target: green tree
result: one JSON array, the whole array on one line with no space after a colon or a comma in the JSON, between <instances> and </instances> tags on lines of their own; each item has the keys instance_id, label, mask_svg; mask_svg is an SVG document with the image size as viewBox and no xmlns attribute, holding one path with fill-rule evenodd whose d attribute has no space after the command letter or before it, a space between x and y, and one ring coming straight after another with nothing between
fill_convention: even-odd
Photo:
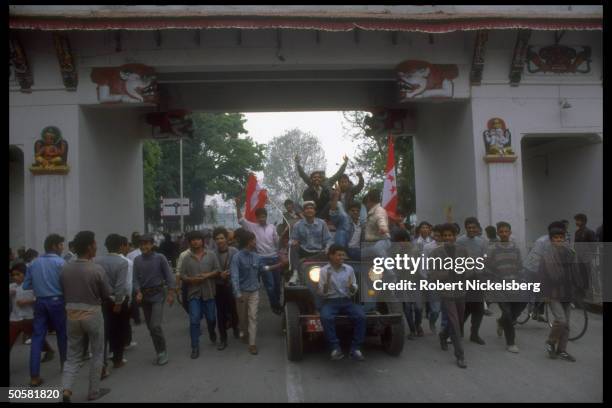
<instances>
[{"instance_id":1,"label":"green tree","mask_svg":"<svg viewBox=\"0 0 612 408\"><path fill-rule=\"evenodd\" d=\"M383 185L384 172L387 160L388 151L387 146L387 132L379 128L372 119L372 114L368 112L358 111L343 112L345 137L350 138L358 143L357 153L349 165L352 170L358 170L370 176L366 180L366 185L363 191L364 193L373 188L382 189ZM398 195L398 208L410 213L416 211L414 171L414 159L413 140L411 136L400 135L394 137Z\"/></svg>"},{"instance_id":2,"label":"green tree","mask_svg":"<svg viewBox=\"0 0 612 408\"><path fill-rule=\"evenodd\" d=\"M143 175L145 218L150 221L159 221L159 198L156 193L157 189L157 182L159 166L161 161L162 152L158 142L153 140L145 140L143 144Z\"/></svg>"},{"instance_id":3,"label":"green tree","mask_svg":"<svg viewBox=\"0 0 612 408\"><path fill-rule=\"evenodd\" d=\"M307 174L316 170L325 170L326 166L325 154L317 138L310 133L306 133L298 129L287 130L283 135L275 137L267 146L267 158L264 170L264 184L269 192L269 198L279 206L288 198L296 202L300 202L306 185L298 175L294 159L296 155L300 158L300 162Z\"/></svg>"},{"instance_id":4,"label":"green tree","mask_svg":"<svg viewBox=\"0 0 612 408\"><path fill-rule=\"evenodd\" d=\"M193 226L201 224L205 221L205 196L220 193L224 199L238 195L244 189L249 172L262 170L265 153L265 145L256 143L249 136L239 137L247 132L244 128L245 119L242 114L194 113L192 117L194 122L194 138L183 140L183 162L184 196L190 199L192 206L189 216L185 217L185 224ZM179 141L170 140L159 142L161 149L161 162L157 170L156 197L180 197Z\"/></svg>"}]
</instances>

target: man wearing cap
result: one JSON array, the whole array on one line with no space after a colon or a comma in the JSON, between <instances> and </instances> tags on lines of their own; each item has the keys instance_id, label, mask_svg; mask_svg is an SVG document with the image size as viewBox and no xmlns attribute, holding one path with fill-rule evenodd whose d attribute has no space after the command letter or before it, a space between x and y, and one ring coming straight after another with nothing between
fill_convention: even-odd
<instances>
[{"instance_id":1,"label":"man wearing cap","mask_svg":"<svg viewBox=\"0 0 612 408\"><path fill-rule=\"evenodd\" d=\"M173 305L176 282L167 260L164 256L153 251L154 237L150 234L144 234L140 240L140 247L142 254L135 258L133 268L133 285L136 292L136 301L143 306L146 323L151 335L157 355L156 365L163 365L168 363L165 338L161 326L163 312L164 292L164 286L168 286L167 301L169 305Z\"/></svg>"},{"instance_id":2,"label":"man wearing cap","mask_svg":"<svg viewBox=\"0 0 612 408\"><path fill-rule=\"evenodd\" d=\"M188 297L182 301L189 301L190 328L192 351L191 358L195 359L199 357L200 322L202 317L206 317L210 341L215 345L217 338L215 330L216 322L216 309L215 305L216 285L215 279L219 277L220 267L216 256L213 251L205 250L204 245L204 235L199 231L192 231L187 234L187 239L190 245L189 254L183 261L179 273L180 279L188 288Z\"/></svg>"}]
</instances>

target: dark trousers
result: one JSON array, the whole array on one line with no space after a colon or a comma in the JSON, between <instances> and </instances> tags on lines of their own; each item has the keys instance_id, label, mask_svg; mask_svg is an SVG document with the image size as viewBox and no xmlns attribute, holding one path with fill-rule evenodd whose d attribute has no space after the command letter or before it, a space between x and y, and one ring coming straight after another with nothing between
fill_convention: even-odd
<instances>
[{"instance_id":1,"label":"dark trousers","mask_svg":"<svg viewBox=\"0 0 612 408\"><path fill-rule=\"evenodd\" d=\"M464 300L446 299L442 299L441 303L443 315L447 316L447 325L442 330L440 336L446 339L450 336L453 344L456 359L463 359L464 353L462 342L460 335L463 321L462 320L465 312L466 304Z\"/></svg>"},{"instance_id":2,"label":"dark trousers","mask_svg":"<svg viewBox=\"0 0 612 408\"><path fill-rule=\"evenodd\" d=\"M502 315L500 319L498 319L498 323L503 327L506 341L506 344L509 346L515 344L515 332L514 323L516 319L521 313L526 306L526 303L504 302L499 302L498 304L502 312Z\"/></svg>"},{"instance_id":3,"label":"dark trousers","mask_svg":"<svg viewBox=\"0 0 612 408\"><path fill-rule=\"evenodd\" d=\"M422 323L422 308L419 302L403 302L403 311L411 333L416 333L418 328L420 328Z\"/></svg>"},{"instance_id":4,"label":"dark trousers","mask_svg":"<svg viewBox=\"0 0 612 408\"><path fill-rule=\"evenodd\" d=\"M333 299L326 299L323 304L320 311L320 318L326 339L331 350L340 349L339 340L336 335L336 325L335 318L340 314L347 315L353 325L353 338L351 344L351 352L359 349L364 341L366 332L366 316L361 305L354 304L351 299L343 298L337 298Z\"/></svg>"},{"instance_id":5,"label":"dark trousers","mask_svg":"<svg viewBox=\"0 0 612 408\"><path fill-rule=\"evenodd\" d=\"M231 285L217 285L216 288L216 297L215 297L217 313L217 322L220 335L220 340L223 342L227 341L227 323L231 321L231 327L238 328L238 316L236 308L236 304L233 295Z\"/></svg>"},{"instance_id":6,"label":"dark trousers","mask_svg":"<svg viewBox=\"0 0 612 408\"><path fill-rule=\"evenodd\" d=\"M122 304L120 312L118 313L113 312L114 303L110 301L104 303L103 307L105 344L104 361L106 362L108 354L108 348L113 354L113 362L118 363L122 361L124 352L126 334L129 329L129 321L130 315L129 302L129 298L126 298Z\"/></svg>"},{"instance_id":7,"label":"dark trousers","mask_svg":"<svg viewBox=\"0 0 612 408\"><path fill-rule=\"evenodd\" d=\"M281 283L280 270L273 270L271 271L262 271L261 278L267 293L271 308L273 309L280 309ZM276 264L280 261L278 256L272 256L268 257L260 257L260 264L262 267Z\"/></svg>"},{"instance_id":8,"label":"dark trousers","mask_svg":"<svg viewBox=\"0 0 612 408\"><path fill-rule=\"evenodd\" d=\"M136 293L134 290L132 293L130 305L130 315L131 319L133 319L135 324L141 324L140 307L140 306L136 301Z\"/></svg>"},{"instance_id":9,"label":"dark trousers","mask_svg":"<svg viewBox=\"0 0 612 408\"><path fill-rule=\"evenodd\" d=\"M158 354L166 351L166 346L165 337L161 325L163 318L163 308L164 304L163 300L158 302L153 302L149 301L145 298L142 303L145 321L154 345L155 350Z\"/></svg>"},{"instance_id":10,"label":"dark trousers","mask_svg":"<svg viewBox=\"0 0 612 408\"><path fill-rule=\"evenodd\" d=\"M465 311L461 332L463 336L463 325L471 314L471 325L470 336L478 336L480 326L482 322L484 315L484 304L481 300L480 302L465 302Z\"/></svg>"},{"instance_id":11,"label":"dark trousers","mask_svg":"<svg viewBox=\"0 0 612 408\"><path fill-rule=\"evenodd\" d=\"M181 290L182 306L186 313L189 315L189 307L188 288L188 284L184 282L182 282L181 286Z\"/></svg>"},{"instance_id":12,"label":"dark trousers","mask_svg":"<svg viewBox=\"0 0 612 408\"><path fill-rule=\"evenodd\" d=\"M62 363L66 361L67 347L66 318L65 305L63 297L43 297L37 298L34 308L33 334L32 336L30 356L30 373L31 377L39 377L40 373L40 357L45 341L48 329L50 325L56 330L57 344L60 355L60 362Z\"/></svg>"},{"instance_id":13,"label":"dark trousers","mask_svg":"<svg viewBox=\"0 0 612 408\"><path fill-rule=\"evenodd\" d=\"M190 327L191 345L193 349L199 347L199 339L201 331L200 327L202 318L205 317L207 322L207 327L209 334L210 341L216 342L216 334L215 330L216 322L216 314L215 299L202 300L201 298L193 298L189 300L190 320Z\"/></svg>"},{"instance_id":14,"label":"dark trousers","mask_svg":"<svg viewBox=\"0 0 612 408\"><path fill-rule=\"evenodd\" d=\"M20 334L22 333L26 336L31 337L33 330L33 320L23 320L19 321L11 321L9 324L9 352ZM49 343L45 340L43 344L42 351L48 352L49 351L53 351Z\"/></svg>"}]
</instances>

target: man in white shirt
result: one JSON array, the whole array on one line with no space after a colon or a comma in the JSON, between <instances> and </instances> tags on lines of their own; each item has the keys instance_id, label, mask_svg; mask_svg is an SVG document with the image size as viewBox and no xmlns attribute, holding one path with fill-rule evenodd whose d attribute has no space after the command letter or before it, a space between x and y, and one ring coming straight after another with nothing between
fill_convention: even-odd
<instances>
[{"instance_id":1,"label":"man in white shirt","mask_svg":"<svg viewBox=\"0 0 612 408\"><path fill-rule=\"evenodd\" d=\"M376 189L368 192L364 199L364 203L368 212L365 227L365 231L364 240L368 243L366 247L362 249L362 256L369 257L387 257L387 252L391 245L390 240L389 224L386 210L381 205L381 191Z\"/></svg>"},{"instance_id":2,"label":"man in white shirt","mask_svg":"<svg viewBox=\"0 0 612 408\"><path fill-rule=\"evenodd\" d=\"M126 257L129 250L129 243L127 237L121 236L121 244L119 253L122 259L127 260L128 264L128 270L126 278L127 280L126 284L127 292L130 297L130 308L132 308L135 301L135 294L133 290L133 261ZM126 334L125 342L126 348L132 347L138 344L132 340L132 331L129 319L127 319L126 326L124 333Z\"/></svg>"},{"instance_id":3,"label":"man in white shirt","mask_svg":"<svg viewBox=\"0 0 612 408\"><path fill-rule=\"evenodd\" d=\"M256 238L256 245L257 253L260 257L260 262L263 267L262 281L266 290L273 313L279 315L283 312L280 303L281 281L280 270L269 270L269 265L274 265L279 263L280 259L278 255L279 237L275 226L267 223L267 212L265 208L259 208L255 210L255 215L257 219L257 223L252 222L243 217L240 208L240 198L235 198L238 223L245 229L253 233Z\"/></svg>"},{"instance_id":4,"label":"man in white shirt","mask_svg":"<svg viewBox=\"0 0 612 408\"><path fill-rule=\"evenodd\" d=\"M137 232L132 232L131 239L132 243L131 247L135 248L135 249L127 253L126 258L133 264L134 259L142 254L139 247L140 243L140 234ZM139 306L135 300L135 294L132 288L131 295L131 305L130 307L131 317L134 321L134 324L139 325L141 324L140 311Z\"/></svg>"}]
</instances>

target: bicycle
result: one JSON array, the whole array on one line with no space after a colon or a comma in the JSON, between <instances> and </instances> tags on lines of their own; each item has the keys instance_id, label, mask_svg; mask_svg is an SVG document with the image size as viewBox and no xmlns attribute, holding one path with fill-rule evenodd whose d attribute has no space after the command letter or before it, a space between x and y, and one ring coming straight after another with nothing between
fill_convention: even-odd
<instances>
[{"instance_id":1,"label":"bicycle","mask_svg":"<svg viewBox=\"0 0 612 408\"><path fill-rule=\"evenodd\" d=\"M585 334L588 327L588 313L584 304L582 301L570 302L570 319L569 323L570 333L568 340L573 341L579 339ZM530 302L517 319L515 323L522 325L531 319L547 323L551 328L553 323L552 319L548 318L553 314L550 311L550 307L548 302L545 303L544 308L544 317L540 319L536 311L541 302Z\"/></svg>"}]
</instances>

